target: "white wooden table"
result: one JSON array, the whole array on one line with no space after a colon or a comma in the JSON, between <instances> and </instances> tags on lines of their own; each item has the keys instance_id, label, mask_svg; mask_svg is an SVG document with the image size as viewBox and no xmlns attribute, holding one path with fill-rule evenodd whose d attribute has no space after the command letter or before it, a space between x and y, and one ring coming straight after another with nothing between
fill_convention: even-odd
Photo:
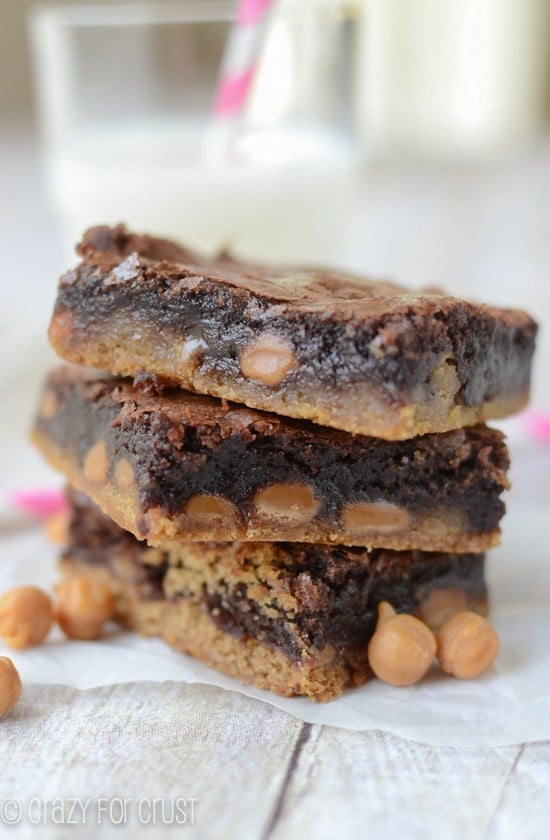
<instances>
[{"instance_id":1,"label":"white wooden table","mask_svg":"<svg viewBox=\"0 0 550 840\"><path fill-rule=\"evenodd\" d=\"M80 837L164 836L163 820L198 838L423 838L517 838L538 840L550 836L550 742L519 744L496 749L431 747L377 732L359 733L301 723L282 711L236 693L197 685L140 683L99 688L83 692L61 686L27 685L20 703L0 724L0 836L63 838L78 829ZM374 271L418 283L444 283L479 296L524 303L539 312L546 304L550 241L547 228L550 217L549 149L540 149L526 162L473 172L380 172L370 175L350 233L349 266L370 265ZM25 480L40 484L51 475L24 439L40 377L53 360L44 337L61 261L54 224L41 199L37 161L26 135L5 140L0 153L0 181L3 195L0 210L0 458L0 488ZM537 379L537 399L542 404L548 397L542 373Z\"/></svg>"}]
</instances>

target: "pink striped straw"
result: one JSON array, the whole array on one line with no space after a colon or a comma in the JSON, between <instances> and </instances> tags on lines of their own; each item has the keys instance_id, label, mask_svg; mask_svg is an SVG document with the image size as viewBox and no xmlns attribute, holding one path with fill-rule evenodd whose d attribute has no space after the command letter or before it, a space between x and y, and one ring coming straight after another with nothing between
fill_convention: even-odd
<instances>
[{"instance_id":1,"label":"pink striped straw","mask_svg":"<svg viewBox=\"0 0 550 840\"><path fill-rule=\"evenodd\" d=\"M529 436L538 443L550 444L550 412L532 409L527 409L521 416L522 423L523 427Z\"/></svg>"},{"instance_id":2,"label":"pink striped straw","mask_svg":"<svg viewBox=\"0 0 550 840\"><path fill-rule=\"evenodd\" d=\"M13 491L8 494L7 499L8 505L14 509L31 517L38 518L44 518L61 512L67 510L68 504L62 491L57 489L49 488L32 489Z\"/></svg>"},{"instance_id":3,"label":"pink striped straw","mask_svg":"<svg viewBox=\"0 0 550 840\"><path fill-rule=\"evenodd\" d=\"M225 119L236 117L243 109L255 75L259 55L263 41L265 25L275 0L240 0L236 20L229 37L225 52L213 110L216 117Z\"/></svg>"},{"instance_id":4,"label":"pink striped straw","mask_svg":"<svg viewBox=\"0 0 550 840\"><path fill-rule=\"evenodd\" d=\"M62 491L54 488L30 488L22 490L11 491L0 494L0 536L13 531L30 528L52 516L68 510L68 504Z\"/></svg>"}]
</instances>

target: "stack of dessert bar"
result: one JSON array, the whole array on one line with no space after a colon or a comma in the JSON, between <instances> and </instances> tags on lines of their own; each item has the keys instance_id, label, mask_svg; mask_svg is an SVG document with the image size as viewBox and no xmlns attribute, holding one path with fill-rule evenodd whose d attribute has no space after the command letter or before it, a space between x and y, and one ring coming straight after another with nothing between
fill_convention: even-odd
<instances>
[{"instance_id":1,"label":"stack of dessert bar","mask_svg":"<svg viewBox=\"0 0 550 840\"><path fill-rule=\"evenodd\" d=\"M462 608L485 613L487 606L483 552L498 542L509 461L502 434L482 424L486 419L505 416L526 404L536 325L525 313L468 303L439 293L414 293L389 283L374 283L332 272L246 266L226 256L211 262L168 241L136 235L121 226L88 230L78 249L83 261L62 278L49 334L55 350L72 365L54 371L46 382L33 436L44 456L69 479L70 539L60 564L65 575L83 574L107 583L116 597L119 621L146 634L157 635L215 668L278 693L328 700L371 677L366 648L376 626L378 603L387 601L399 612L415 613L433 628Z\"/></svg>"}]
</instances>

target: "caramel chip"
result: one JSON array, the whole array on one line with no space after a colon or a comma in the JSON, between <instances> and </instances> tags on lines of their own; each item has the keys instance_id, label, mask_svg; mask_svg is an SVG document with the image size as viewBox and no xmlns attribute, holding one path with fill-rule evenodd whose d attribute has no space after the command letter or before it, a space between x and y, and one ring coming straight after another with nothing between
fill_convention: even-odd
<instances>
[{"instance_id":1,"label":"caramel chip","mask_svg":"<svg viewBox=\"0 0 550 840\"><path fill-rule=\"evenodd\" d=\"M409 527L411 518L407 510L397 505L386 502L355 502L346 504L343 508L341 517L343 526L346 532L355 536L360 536L370 533L389 534L400 533Z\"/></svg>"},{"instance_id":2,"label":"caramel chip","mask_svg":"<svg viewBox=\"0 0 550 840\"><path fill-rule=\"evenodd\" d=\"M231 532L238 527L239 519L238 511L231 501L220 496L205 494L196 494L190 498L185 507L185 516L187 521L192 528L198 530L226 529Z\"/></svg>"},{"instance_id":3,"label":"caramel chip","mask_svg":"<svg viewBox=\"0 0 550 840\"><path fill-rule=\"evenodd\" d=\"M101 439L89 449L84 462L83 470L85 478L92 483L103 483L107 478L109 467L109 462L105 442Z\"/></svg>"},{"instance_id":4,"label":"caramel chip","mask_svg":"<svg viewBox=\"0 0 550 840\"><path fill-rule=\"evenodd\" d=\"M121 488L130 488L134 482L134 474L132 466L126 458L122 458L117 462L114 473L115 483Z\"/></svg>"},{"instance_id":5,"label":"caramel chip","mask_svg":"<svg viewBox=\"0 0 550 840\"><path fill-rule=\"evenodd\" d=\"M297 362L292 345L285 339L273 333L263 333L251 342L241 354L240 359L241 372L246 378L258 381L270 387L274 387L280 384L288 373L296 367Z\"/></svg>"},{"instance_id":6,"label":"caramel chip","mask_svg":"<svg viewBox=\"0 0 550 840\"><path fill-rule=\"evenodd\" d=\"M282 525L294 526L306 524L314 518L320 507L320 501L316 499L311 488L301 483L276 483L259 490L254 497L254 506L257 516L262 519L279 521Z\"/></svg>"}]
</instances>

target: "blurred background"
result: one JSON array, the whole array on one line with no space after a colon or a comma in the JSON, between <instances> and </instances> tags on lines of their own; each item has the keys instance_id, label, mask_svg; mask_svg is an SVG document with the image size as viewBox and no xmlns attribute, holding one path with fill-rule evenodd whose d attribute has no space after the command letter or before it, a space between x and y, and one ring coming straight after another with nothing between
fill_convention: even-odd
<instances>
[{"instance_id":1,"label":"blurred background","mask_svg":"<svg viewBox=\"0 0 550 840\"><path fill-rule=\"evenodd\" d=\"M53 360L45 337L58 275L75 261L73 247L86 225L123 221L139 229L172 236L210 253L224 246L256 259L335 264L373 277L388 277L414 287L438 285L465 297L529 309L543 324L535 376L534 404L550 409L546 371L550 353L545 327L550 305L550 0L260 0L258 18L239 32L233 25L239 4L230 0L47 4L18 0L0 0L0 352L4 353L0 387L3 435L22 440L40 377ZM19 471L43 469L28 447L15 446L3 456L2 481L12 481Z\"/></svg>"}]
</instances>

